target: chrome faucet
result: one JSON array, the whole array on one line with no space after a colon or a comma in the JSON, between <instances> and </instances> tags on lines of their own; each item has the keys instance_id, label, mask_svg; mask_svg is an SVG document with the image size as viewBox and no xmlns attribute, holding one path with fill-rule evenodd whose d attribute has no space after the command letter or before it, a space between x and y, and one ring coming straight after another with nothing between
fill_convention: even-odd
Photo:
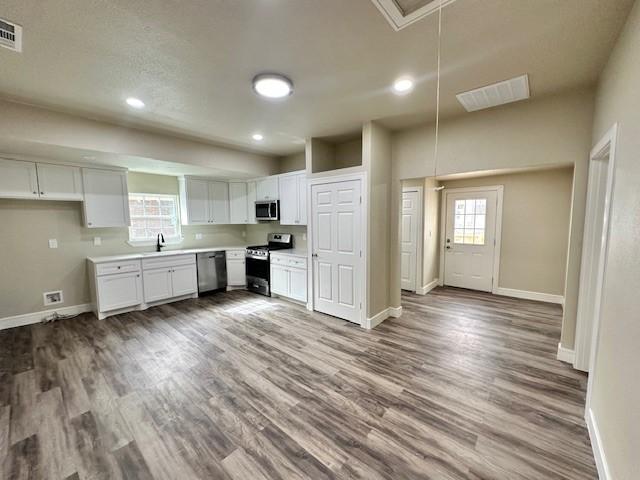
<instances>
[{"instance_id":1,"label":"chrome faucet","mask_svg":"<svg viewBox=\"0 0 640 480\"><path fill-rule=\"evenodd\" d=\"M163 235L164 234L160 233L157 236L156 252L161 252L162 247L164 247L165 240ZM161 243L162 241L162 245Z\"/></svg>"}]
</instances>

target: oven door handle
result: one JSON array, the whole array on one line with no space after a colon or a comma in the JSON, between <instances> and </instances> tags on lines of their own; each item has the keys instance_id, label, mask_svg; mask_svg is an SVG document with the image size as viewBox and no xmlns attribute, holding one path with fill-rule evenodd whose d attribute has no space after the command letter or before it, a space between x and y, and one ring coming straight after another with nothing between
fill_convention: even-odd
<instances>
[{"instance_id":1,"label":"oven door handle","mask_svg":"<svg viewBox=\"0 0 640 480\"><path fill-rule=\"evenodd\" d=\"M247 258L264 261L268 261L269 260L268 256L257 256L246 254L245 257Z\"/></svg>"}]
</instances>

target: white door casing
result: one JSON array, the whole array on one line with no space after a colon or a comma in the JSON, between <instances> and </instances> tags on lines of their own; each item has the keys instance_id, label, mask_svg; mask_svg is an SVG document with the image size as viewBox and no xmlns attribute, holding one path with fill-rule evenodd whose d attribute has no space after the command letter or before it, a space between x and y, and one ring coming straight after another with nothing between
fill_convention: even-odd
<instances>
[{"instance_id":1,"label":"white door casing","mask_svg":"<svg viewBox=\"0 0 640 480\"><path fill-rule=\"evenodd\" d=\"M361 286L365 280L362 265L362 235L361 180L351 180L311 185L312 208L313 292L315 310L360 324L362 307Z\"/></svg>"},{"instance_id":2,"label":"white door casing","mask_svg":"<svg viewBox=\"0 0 640 480\"><path fill-rule=\"evenodd\" d=\"M400 240L401 244L400 253L401 279L401 288L405 290L416 291L417 285L417 280L419 229L419 220L420 210L419 206L420 196L418 191L403 191L402 195L401 210L401 227Z\"/></svg>"},{"instance_id":3,"label":"white door casing","mask_svg":"<svg viewBox=\"0 0 640 480\"><path fill-rule=\"evenodd\" d=\"M443 225L441 267L444 285L490 292L497 288L498 274L502 194L503 187L477 187L465 189L444 190L443 213Z\"/></svg>"}]
</instances>

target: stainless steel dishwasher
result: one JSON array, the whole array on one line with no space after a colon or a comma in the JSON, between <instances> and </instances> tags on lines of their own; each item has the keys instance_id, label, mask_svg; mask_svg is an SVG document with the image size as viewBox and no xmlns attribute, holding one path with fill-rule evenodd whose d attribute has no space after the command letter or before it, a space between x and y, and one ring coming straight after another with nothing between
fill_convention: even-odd
<instances>
[{"instance_id":1,"label":"stainless steel dishwasher","mask_svg":"<svg viewBox=\"0 0 640 480\"><path fill-rule=\"evenodd\" d=\"M198 292L200 296L204 293L227 288L226 251L216 252L207 252L196 254L197 262Z\"/></svg>"}]
</instances>

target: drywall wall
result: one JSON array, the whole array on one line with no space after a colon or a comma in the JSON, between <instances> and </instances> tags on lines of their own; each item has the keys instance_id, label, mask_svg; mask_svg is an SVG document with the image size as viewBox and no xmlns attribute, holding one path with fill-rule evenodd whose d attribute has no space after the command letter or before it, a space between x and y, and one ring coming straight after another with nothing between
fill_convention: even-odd
<instances>
[{"instance_id":1,"label":"drywall wall","mask_svg":"<svg viewBox=\"0 0 640 480\"><path fill-rule=\"evenodd\" d=\"M335 168L345 168L358 166L362 165L362 139L361 136L356 139L345 142L335 144Z\"/></svg>"},{"instance_id":2,"label":"drywall wall","mask_svg":"<svg viewBox=\"0 0 640 480\"><path fill-rule=\"evenodd\" d=\"M45 145L125 156L134 156L211 168L221 172L257 176L278 173L279 164L275 157L246 152L236 149L122 126L21 104L0 100L0 141L7 139L14 145L30 144ZM68 161L83 162L79 153L77 158L69 158Z\"/></svg>"},{"instance_id":3,"label":"drywall wall","mask_svg":"<svg viewBox=\"0 0 640 480\"><path fill-rule=\"evenodd\" d=\"M80 202L62 202L27 200L0 200L0 250L2 257L0 264L0 318L45 310L42 293L54 290L64 290L64 306L73 306L90 302L86 262L85 257L149 251L154 247L133 247L128 244L128 230L124 228L89 229L82 227L82 206ZM223 226L183 226L184 241L167 249L215 246L246 246L246 240L243 236L245 225ZM129 173L129 189L135 188L137 193L177 193L177 177L169 177ZM52 238L58 239L58 249L48 249L48 241ZM93 237L101 237L102 246L93 246ZM195 240L195 233L202 233L203 239Z\"/></svg>"},{"instance_id":4,"label":"drywall wall","mask_svg":"<svg viewBox=\"0 0 640 480\"><path fill-rule=\"evenodd\" d=\"M308 244L306 236L307 232L307 226L301 226L282 225L278 222L264 222L256 224L246 225L246 241L247 245L263 245L267 243L267 237L269 233L289 233L293 235L294 239L294 248L306 249Z\"/></svg>"},{"instance_id":5,"label":"drywall wall","mask_svg":"<svg viewBox=\"0 0 640 480\"><path fill-rule=\"evenodd\" d=\"M638 158L640 150L640 67L638 56L640 50L640 3L636 2L603 74L597 91L593 138L594 145L615 122L619 125L609 240L596 362L591 372L593 384L591 408L600 436L601 446L608 466L610 479L623 480L637 479L640 469L640 385L638 379L638 354L640 350L640 250L638 242L640 238L640 162Z\"/></svg>"},{"instance_id":6,"label":"drywall wall","mask_svg":"<svg viewBox=\"0 0 640 480\"><path fill-rule=\"evenodd\" d=\"M585 209L588 157L591 144L594 98L594 90L587 89L563 92L550 96L511 104L487 110L470 113L441 121L438 151L438 175L444 175L473 172L568 165L574 165L571 219L565 286L565 305L561 341L565 348L572 349L574 343L577 300ZM393 180L434 176L434 124L420 126L393 134ZM399 268L392 264L391 302L395 307L400 305ZM393 205L392 214L399 206Z\"/></svg>"},{"instance_id":7,"label":"drywall wall","mask_svg":"<svg viewBox=\"0 0 640 480\"><path fill-rule=\"evenodd\" d=\"M305 170L306 167L305 152L301 152L282 157L279 160L279 173L284 173L296 171Z\"/></svg>"},{"instance_id":8,"label":"drywall wall","mask_svg":"<svg viewBox=\"0 0 640 480\"><path fill-rule=\"evenodd\" d=\"M389 307L390 251L390 210L392 189L391 172L391 133L380 125L374 122L368 122L363 129L363 164L368 173L368 219L367 290L368 294L367 309L367 317L371 318ZM395 188L399 189L399 181Z\"/></svg>"},{"instance_id":9,"label":"drywall wall","mask_svg":"<svg viewBox=\"0 0 640 480\"><path fill-rule=\"evenodd\" d=\"M565 279L571 202L573 167L490 176L475 178L441 181L441 185L448 189L500 185L504 185L501 255L498 287L564 296Z\"/></svg>"}]
</instances>

